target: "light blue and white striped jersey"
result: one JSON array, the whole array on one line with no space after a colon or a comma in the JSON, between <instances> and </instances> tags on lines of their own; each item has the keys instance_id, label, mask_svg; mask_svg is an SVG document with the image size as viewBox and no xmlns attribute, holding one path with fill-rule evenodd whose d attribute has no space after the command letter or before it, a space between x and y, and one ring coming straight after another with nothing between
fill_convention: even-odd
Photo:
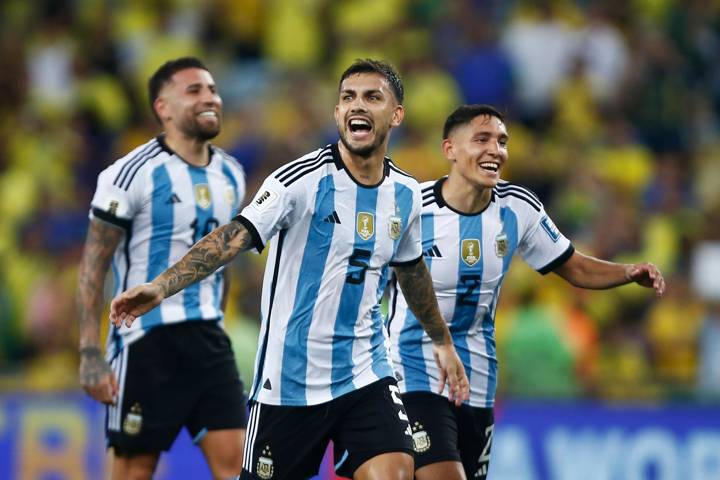
<instances>
[{"instance_id":1,"label":"light blue and white striped jersey","mask_svg":"<svg viewBox=\"0 0 720 480\"><path fill-rule=\"evenodd\" d=\"M125 236L114 255L112 263L114 278L114 296L134 286L151 280L182 258L192 245L217 226L228 222L237 214L245 194L245 176L241 164L219 148L210 147L210 163L203 168L190 165L169 149L160 135L132 151L101 172L91 207L90 218L97 218L125 229ZM137 319L129 328L124 325L118 329L111 325L108 337L107 355L110 360L125 346L141 337L147 330L156 326L190 320L222 320L221 300L223 289L223 272L219 270L204 280L189 287L162 302L157 308Z\"/></svg>"},{"instance_id":2,"label":"light blue and white striped jersey","mask_svg":"<svg viewBox=\"0 0 720 480\"><path fill-rule=\"evenodd\" d=\"M384 176L378 186L359 185L345 167L336 144L314 151L278 169L266 179L255 197L238 218L250 231L259 251L269 239L271 247L265 271L262 300L262 321L251 399L265 404L300 406L323 403L393 374L389 359L389 341L378 303L389 279L389 266L421 261L420 224L421 202L419 184L386 158Z\"/></svg>"},{"instance_id":3,"label":"light blue and white striped jersey","mask_svg":"<svg viewBox=\"0 0 720 480\"><path fill-rule=\"evenodd\" d=\"M491 407L494 403L497 378L497 366L494 319L501 285L516 250L530 266L543 274L553 270L569 258L574 250L568 239L561 234L546 214L542 204L532 192L522 187L502 181L493 189L491 201L485 210L473 215L461 214L446 204L441 193L442 180L423 183L422 235L423 254L431 274L441 313L448 325L457 352L464 365L470 384L470 405L476 407ZM393 280L390 290L389 326L392 356L401 392L423 391L436 392L439 387L439 371L433 356L432 343L407 305L397 282Z\"/></svg>"}]
</instances>

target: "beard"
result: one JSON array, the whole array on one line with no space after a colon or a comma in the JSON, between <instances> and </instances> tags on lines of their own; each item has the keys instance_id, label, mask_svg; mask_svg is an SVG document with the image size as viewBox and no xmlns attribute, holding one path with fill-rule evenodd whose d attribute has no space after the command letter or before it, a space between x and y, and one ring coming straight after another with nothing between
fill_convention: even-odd
<instances>
[{"instance_id":1,"label":"beard","mask_svg":"<svg viewBox=\"0 0 720 480\"><path fill-rule=\"evenodd\" d=\"M357 155L363 158L369 158L384 142L388 132L387 130L383 131L376 131L375 140L370 144L357 147L352 146L347 139L345 134L339 129L338 130L341 141L347 150L351 152L352 154Z\"/></svg>"},{"instance_id":2,"label":"beard","mask_svg":"<svg viewBox=\"0 0 720 480\"><path fill-rule=\"evenodd\" d=\"M218 120L217 124L202 125L196 118L188 119L179 126L179 130L186 136L201 141L205 141L213 139L220 133L221 125L220 117L218 115Z\"/></svg>"}]
</instances>

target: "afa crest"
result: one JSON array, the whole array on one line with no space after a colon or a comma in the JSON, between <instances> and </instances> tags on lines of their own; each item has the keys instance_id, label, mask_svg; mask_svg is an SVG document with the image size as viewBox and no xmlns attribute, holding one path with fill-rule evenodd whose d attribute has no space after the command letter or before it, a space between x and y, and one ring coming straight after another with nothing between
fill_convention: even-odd
<instances>
[{"instance_id":1,"label":"afa crest","mask_svg":"<svg viewBox=\"0 0 720 480\"><path fill-rule=\"evenodd\" d=\"M423 453L430 449L431 444L430 437L424 429L423 425L416 421L412 427L413 435L412 433L413 445L413 449L418 453Z\"/></svg>"},{"instance_id":2,"label":"afa crest","mask_svg":"<svg viewBox=\"0 0 720 480\"><path fill-rule=\"evenodd\" d=\"M364 240L368 240L374 235L375 231L374 218L374 214L366 212L359 212L357 215L356 226L356 230L359 236Z\"/></svg>"},{"instance_id":3,"label":"afa crest","mask_svg":"<svg viewBox=\"0 0 720 480\"><path fill-rule=\"evenodd\" d=\"M467 265L471 267L475 265L479 261L481 256L480 247L480 243L478 239L463 239L461 243L461 257L463 262Z\"/></svg>"},{"instance_id":4,"label":"afa crest","mask_svg":"<svg viewBox=\"0 0 720 480\"><path fill-rule=\"evenodd\" d=\"M497 257L504 257L507 255L509 242L506 234L502 233L497 235L495 239L495 249Z\"/></svg>"},{"instance_id":5,"label":"afa crest","mask_svg":"<svg viewBox=\"0 0 720 480\"><path fill-rule=\"evenodd\" d=\"M142 428L142 415L141 408L139 403L135 403L131 408L130 412L128 412L123 422L123 430L127 435L134 436L139 434Z\"/></svg>"},{"instance_id":6,"label":"afa crest","mask_svg":"<svg viewBox=\"0 0 720 480\"><path fill-rule=\"evenodd\" d=\"M210 191L208 184L198 184L194 186L195 199L198 205L203 209L207 209L211 206L212 202Z\"/></svg>"},{"instance_id":7,"label":"afa crest","mask_svg":"<svg viewBox=\"0 0 720 480\"><path fill-rule=\"evenodd\" d=\"M269 445L267 445L263 450L261 455L258 460L256 467L256 471L258 476L263 480L267 480L271 479L274 473L274 469L272 457Z\"/></svg>"},{"instance_id":8,"label":"afa crest","mask_svg":"<svg viewBox=\"0 0 720 480\"><path fill-rule=\"evenodd\" d=\"M389 235L391 239L396 240L400 238L402 231L402 219L397 216L391 216L389 219Z\"/></svg>"}]
</instances>

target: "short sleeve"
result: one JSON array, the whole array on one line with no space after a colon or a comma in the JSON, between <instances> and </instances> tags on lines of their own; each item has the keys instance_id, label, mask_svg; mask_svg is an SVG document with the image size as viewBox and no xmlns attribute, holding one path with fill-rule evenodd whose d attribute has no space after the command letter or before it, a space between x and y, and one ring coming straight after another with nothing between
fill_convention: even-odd
<instances>
[{"instance_id":1,"label":"short sleeve","mask_svg":"<svg viewBox=\"0 0 720 480\"><path fill-rule=\"evenodd\" d=\"M296 222L305 207L306 201L302 182L297 182L288 187L282 184L275 176L268 176L252 200L235 219L244 225L252 235L253 245L258 252L262 251L266 243L280 230L288 227Z\"/></svg>"},{"instance_id":2,"label":"short sleeve","mask_svg":"<svg viewBox=\"0 0 720 480\"><path fill-rule=\"evenodd\" d=\"M411 212L408 222L408 226L399 242L397 250L393 258L390 263L391 266L400 266L414 263L422 258L421 213L421 205L419 192L413 195L413 203Z\"/></svg>"},{"instance_id":3,"label":"short sleeve","mask_svg":"<svg viewBox=\"0 0 720 480\"><path fill-rule=\"evenodd\" d=\"M567 261L573 253L574 249L570 242L559 230L542 208L531 220L528 225L527 234L523 236L519 246L519 252L525 261L533 268L543 274L549 273Z\"/></svg>"},{"instance_id":4,"label":"short sleeve","mask_svg":"<svg viewBox=\"0 0 720 480\"><path fill-rule=\"evenodd\" d=\"M134 182L124 189L116 180L118 176L118 162L105 170L99 175L96 190L91 203L90 219L96 218L123 228L128 228L137 212L138 206L143 204L138 197L140 191L138 186L139 182Z\"/></svg>"}]
</instances>

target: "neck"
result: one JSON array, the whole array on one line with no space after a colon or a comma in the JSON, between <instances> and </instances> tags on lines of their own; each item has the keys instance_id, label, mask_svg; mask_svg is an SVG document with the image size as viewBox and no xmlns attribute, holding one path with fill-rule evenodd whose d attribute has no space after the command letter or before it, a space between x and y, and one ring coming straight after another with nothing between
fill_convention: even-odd
<instances>
[{"instance_id":1,"label":"neck","mask_svg":"<svg viewBox=\"0 0 720 480\"><path fill-rule=\"evenodd\" d=\"M457 174L451 171L447 179L442 186L442 193L444 201L455 210L467 214L475 214L484 210L489 203L492 197L492 188L488 187L479 187L471 184L463 179Z\"/></svg>"},{"instance_id":2,"label":"neck","mask_svg":"<svg viewBox=\"0 0 720 480\"><path fill-rule=\"evenodd\" d=\"M373 152L369 157L360 156L349 151L345 146L341 140L338 144L340 154L345 166L356 180L361 183L367 185L375 185L381 182L384 175L384 160L386 149L386 145L384 144Z\"/></svg>"},{"instance_id":3,"label":"neck","mask_svg":"<svg viewBox=\"0 0 720 480\"><path fill-rule=\"evenodd\" d=\"M171 150L172 150L185 161L190 164L196 166L203 167L209 165L209 160L208 141L191 138L186 137L178 133L168 131L165 136L165 142Z\"/></svg>"}]
</instances>

